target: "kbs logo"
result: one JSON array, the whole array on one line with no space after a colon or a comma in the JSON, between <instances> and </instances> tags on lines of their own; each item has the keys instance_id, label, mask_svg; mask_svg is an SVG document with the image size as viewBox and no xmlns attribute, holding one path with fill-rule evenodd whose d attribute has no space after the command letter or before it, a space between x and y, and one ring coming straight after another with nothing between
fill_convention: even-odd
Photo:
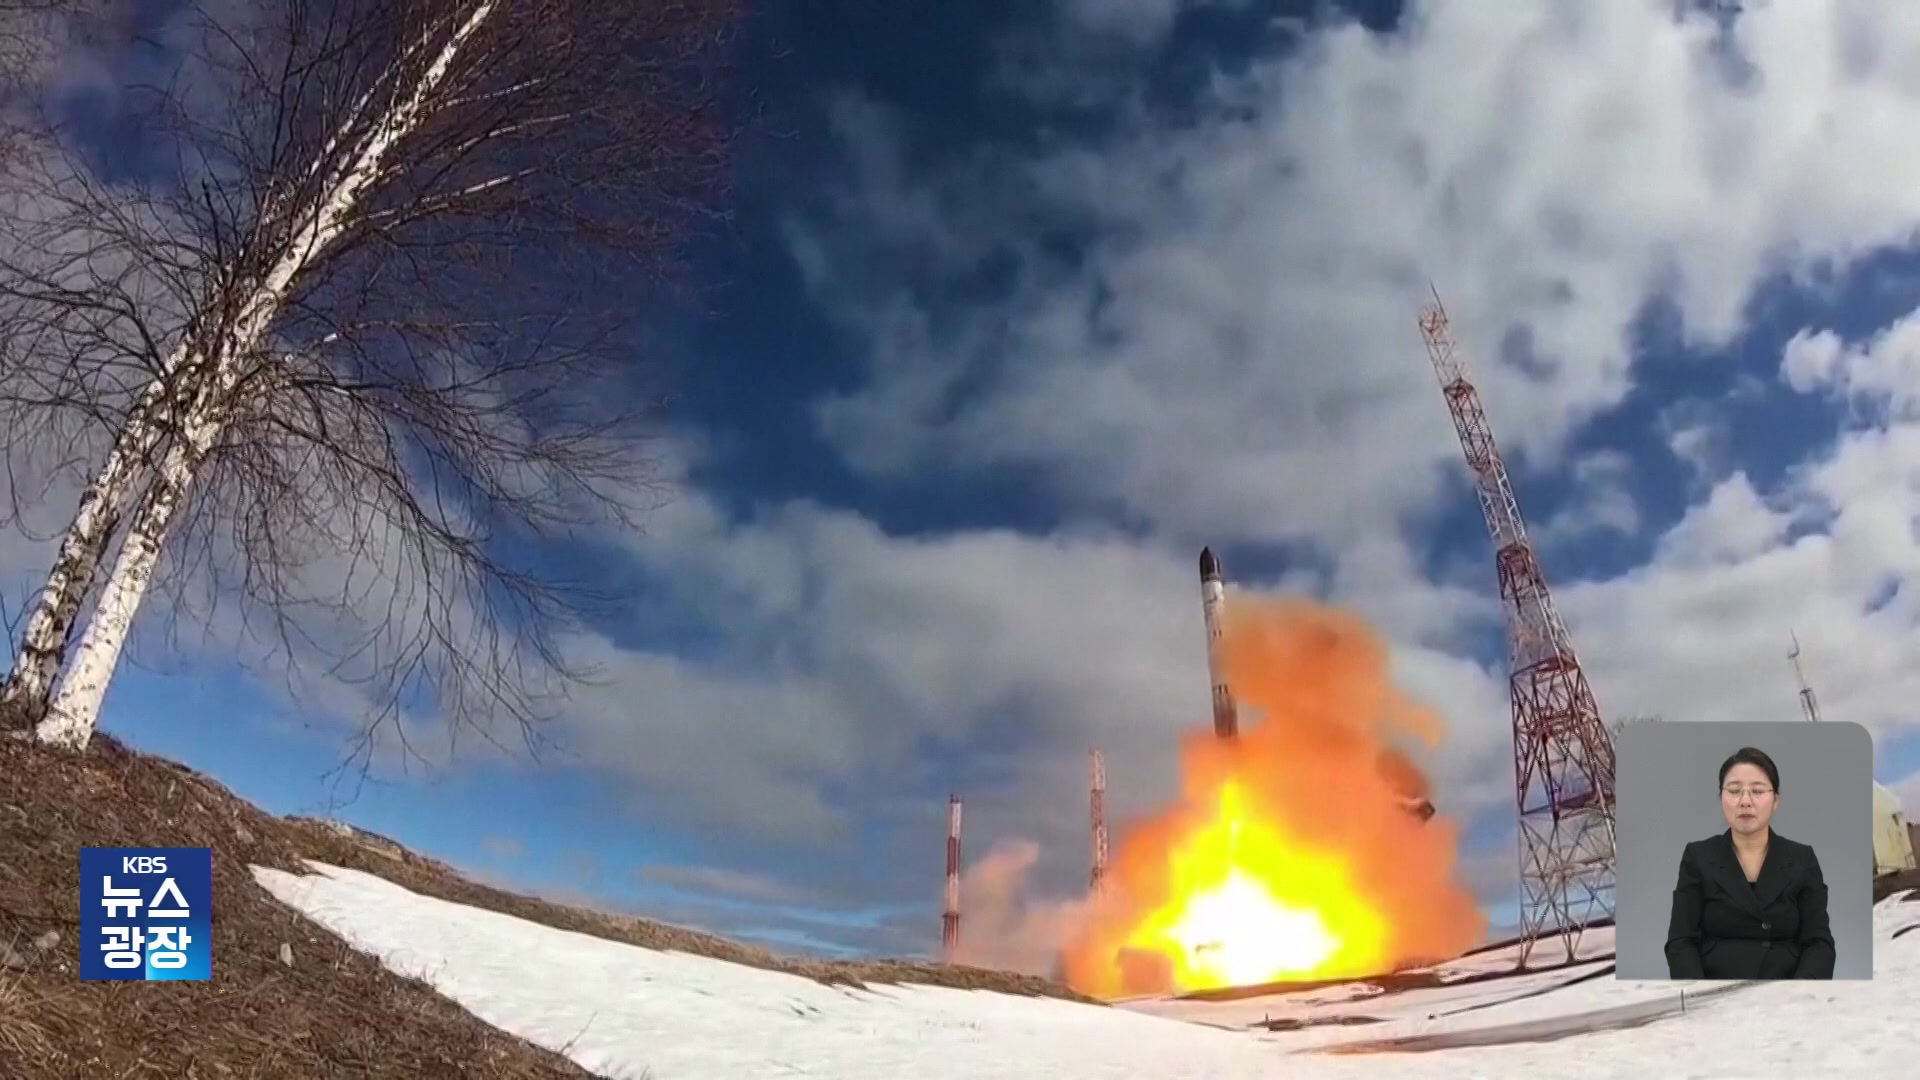
<instances>
[{"instance_id":1,"label":"kbs logo","mask_svg":"<svg viewBox=\"0 0 1920 1080\"><path fill-rule=\"evenodd\" d=\"M82 848L80 854L80 884L82 897L81 976L82 980L204 980L211 977L211 853L209 848Z\"/></svg>"}]
</instances>

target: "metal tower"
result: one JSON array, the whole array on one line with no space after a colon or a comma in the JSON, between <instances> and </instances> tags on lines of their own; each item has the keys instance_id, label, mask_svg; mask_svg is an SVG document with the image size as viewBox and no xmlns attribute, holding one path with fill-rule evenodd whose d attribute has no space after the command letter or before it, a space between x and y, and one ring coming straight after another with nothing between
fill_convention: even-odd
<instances>
[{"instance_id":1,"label":"metal tower","mask_svg":"<svg viewBox=\"0 0 1920 1080\"><path fill-rule=\"evenodd\" d=\"M1511 484L1480 401L1451 338L1448 317L1436 294L1419 315L1420 328L1465 454L1493 544L1508 636L1520 872L1522 941L1519 963L1524 965L1541 937L1559 937L1570 960L1587 925L1613 916L1615 879L1614 748L1524 527Z\"/></svg>"},{"instance_id":2,"label":"metal tower","mask_svg":"<svg viewBox=\"0 0 1920 1080\"><path fill-rule=\"evenodd\" d=\"M1790 636L1793 646L1788 656L1794 670L1799 690L1799 695L1804 714L1809 721L1818 722L1820 718L1819 710L1814 691L1805 676L1800 663L1801 649L1797 640L1797 635L1790 631Z\"/></svg>"},{"instance_id":3,"label":"metal tower","mask_svg":"<svg viewBox=\"0 0 1920 1080\"><path fill-rule=\"evenodd\" d=\"M1106 787L1106 777L1102 752L1096 747L1090 754L1090 819L1092 850L1090 882L1091 891L1097 893L1102 890L1108 862L1108 835L1104 815L1104 798Z\"/></svg>"},{"instance_id":4,"label":"metal tower","mask_svg":"<svg viewBox=\"0 0 1920 1080\"><path fill-rule=\"evenodd\" d=\"M952 962L958 944L960 920L960 879L962 801L958 794L950 795L946 857L945 904L943 918L943 955L948 962Z\"/></svg>"}]
</instances>

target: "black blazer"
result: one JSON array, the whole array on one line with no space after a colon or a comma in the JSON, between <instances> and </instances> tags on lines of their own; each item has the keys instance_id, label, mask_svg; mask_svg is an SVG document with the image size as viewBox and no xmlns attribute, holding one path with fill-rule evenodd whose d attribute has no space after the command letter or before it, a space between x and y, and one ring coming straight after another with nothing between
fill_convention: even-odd
<instances>
[{"instance_id":1,"label":"black blazer","mask_svg":"<svg viewBox=\"0 0 1920 1080\"><path fill-rule=\"evenodd\" d=\"M1672 902L1666 954L1672 979L1832 979L1836 950L1829 926L1827 889L1813 848L1773 833L1757 881L1749 883L1740 867L1729 831L1685 845Z\"/></svg>"}]
</instances>

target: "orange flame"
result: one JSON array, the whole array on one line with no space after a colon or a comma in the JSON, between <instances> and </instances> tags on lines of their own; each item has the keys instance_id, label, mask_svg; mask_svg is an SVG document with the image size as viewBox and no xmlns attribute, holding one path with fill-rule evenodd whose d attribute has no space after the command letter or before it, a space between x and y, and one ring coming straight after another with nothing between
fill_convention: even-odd
<instances>
[{"instance_id":1,"label":"orange flame","mask_svg":"<svg viewBox=\"0 0 1920 1080\"><path fill-rule=\"evenodd\" d=\"M1223 638L1226 666L1241 712L1241 735L1231 743L1214 738L1210 729L1188 736L1182 756L1182 801L1124 832L1104 886L1064 951L1063 975L1077 990L1104 997L1369 975L1457 955L1477 941L1485 925L1469 891L1454 878L1458 831L1443 815L1424 821L1406 807L1427 795L1425 776L1389 741L1398 736L1438 741L1440 719L1393 685L1384 643L1358 616L1305 602L1242 602L1231 610Z\"/></svg>"}]
</instances>

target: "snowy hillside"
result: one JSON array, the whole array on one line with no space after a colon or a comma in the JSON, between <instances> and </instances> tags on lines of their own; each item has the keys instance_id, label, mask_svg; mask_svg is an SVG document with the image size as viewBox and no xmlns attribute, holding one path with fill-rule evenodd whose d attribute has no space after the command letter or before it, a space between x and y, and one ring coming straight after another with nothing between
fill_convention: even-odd
<instances>
[{"instance_id":1,"label":"snowy hillside","mask_svg":"<svg viewBox=\"0 0 1920 1080\"><path fill-rule=\"evenodd\" d=\"M1183 1078L1458 1077L1706 1077L1751 1075L1756 1061L1771 1075L1896 1076L1895 1054L1912 1055L1912 1025L1903 1021L1920 987L1920 933L1893 935L1920 922L1920 905L1891 898L1876 909L1875 982L1694 985L1680 1015L1675 984L1617 982L1608 974L1567 986L1603 964L1585 964L1493 982L1369 996L1350 988L1220 1002L1160 1001L1105 1008L982 992L907 986L854 990L701 957L645 950L418 895L376 877L315 863L306 877L255 866L253 875L268 891L402 974L420 977L482 1019L608 1077L659 1080L767 1080L800 1076L872 1080ZM1445 1049L1323 1053L1332 1047L1434 1037L1497 1044ZM1278 1033L1246 1028L1270 1019L1340 1019L1348 1021ZM1477 961L1440 971L1444 980L1486 965Z\"/></svg>"}]
</instances>

